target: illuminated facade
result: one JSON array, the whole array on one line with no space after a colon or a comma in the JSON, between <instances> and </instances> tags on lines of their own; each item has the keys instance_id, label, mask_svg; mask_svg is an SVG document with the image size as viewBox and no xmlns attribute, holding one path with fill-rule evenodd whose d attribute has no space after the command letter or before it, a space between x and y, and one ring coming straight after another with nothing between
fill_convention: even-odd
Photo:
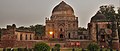
<instances>
[{"instance_id":1,"label":"illuminated facade","mask_svg":"<svg viewBox=\"0 0 120 51\"><path fill-rule=\"evenodd\" d=\"M62 38L62 39L66 38L70 39L71 38L77 38L78 23L78 17L75 17L73 8L67 4L63 1L55 7L54 8L52 12L52 14L49 20L49 18L46 18L46 31L45 29L46 33L46 38L58 38L56 39Z\"/></svg>"}]
</instances>

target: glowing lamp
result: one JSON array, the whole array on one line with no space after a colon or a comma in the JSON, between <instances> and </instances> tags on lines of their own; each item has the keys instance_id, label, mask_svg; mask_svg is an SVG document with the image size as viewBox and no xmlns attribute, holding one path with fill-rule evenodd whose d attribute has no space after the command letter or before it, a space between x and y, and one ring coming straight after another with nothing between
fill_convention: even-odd
<instances>
[{"instance_id":1,"label":"glowing lamp","mask_svg":"<svg viewBox=\"0 0 120 51\"><path fill-rule=\"evenodd\" d=\"M50 35L54 34L52 33L54 32L49 32Z\"/></svg>"}]
</instances>

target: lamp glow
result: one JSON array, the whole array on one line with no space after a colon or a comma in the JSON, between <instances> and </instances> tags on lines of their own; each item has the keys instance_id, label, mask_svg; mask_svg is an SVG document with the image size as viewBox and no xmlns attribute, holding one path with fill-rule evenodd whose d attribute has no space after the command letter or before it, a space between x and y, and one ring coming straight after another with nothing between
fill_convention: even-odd
<instances>
[{"instance_id":1,"label":"lamp glow","mask_svg":"<svg viewBox=\"0 0 120 51\"><path fill-rule=\"evenodd\" d=\"M54 32L49 32L50 35L54 34L52 33Z\"/></svg>"}]
</instances>

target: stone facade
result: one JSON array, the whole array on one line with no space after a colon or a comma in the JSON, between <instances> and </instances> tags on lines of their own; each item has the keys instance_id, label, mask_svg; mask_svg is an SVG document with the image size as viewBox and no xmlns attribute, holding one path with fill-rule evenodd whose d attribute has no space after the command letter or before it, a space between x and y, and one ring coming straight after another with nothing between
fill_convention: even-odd
<instances>
[{"instance_id":1,"label":"stone facade","mask_svg":"<svg viewBox=\"0 0 120 51\"><path fill-rule=\"evenodd\" d=\"M14 23L11 27L11 25L7 25L7 26L6 30L5 28L1 29L1 34L2 34L0 43L0 47L5 47L3 48L10 47L15 47L16 46L16 42L21 41L25 41L34 40L35 33L31 31L26 30L28 31L24 30L17 29L15 24Z\"/></svg>"},{"instance_id":2,"label":"stone facade","mask_svg":"<svg viewBox=\"0 0 120 51\"><path fill-rule=\"evenodd\" d=\"M16 31L15 34L17 37L18 42L19 41L24 40L22 41L27 40L34 40L35 34L32 32L19 31Z\"/></svg>"},{"instance_id":3,"label":"stone facade","mask_svg":"<svg viewBox=\"0 0 120 51\"><path fill-rule=\"evenodd\" d=\"M99 42L97 43L101 46L99 47L108 47L109 48L111 46L116 49L119 49L119 44L118 31L116 28L117 28L117 22L114 21L114 22L110 20L107 20L105 16L103 14L99 13L96 14L96 15L91 18L91 22L88 24L89 34L90 32L90 37L92 41ZM112 43L112 44L109 43L113 42ZM109 44L110 44L110 45L109 46Z\"/></svg>"},{"instance_id":4,"label":"stone facade","mask_svg":"<svg viewBox=\"0 0 120 51\"><path fill-rule=\"evenodd\" d=\"M18 41L23 40L34 40L35 34L35 32L28 30L21 30L15 27L17 26L14 24L11 26L12 25L7 25L7 28L5 29L6 28L2 29L2 33L1 33L3 38L4 35L12 35L16 36L16 40Z\"/></svg>"},{"instance_id":5,"label":"stone facade","mask_svg":"<svg viewBox=\"0 0 120 51\"><path fill-rule=\"evenodd\" d=\"M70 39L71 38L77 38L78 23L78 17L75 17L73 8L67 4L63 1L55 7L52 12L52 15L49 20L49 18L46 18L46 31L45 29L46 33L46 38L59 38L57 39L64 38L62 39L66 38ZM50 34L51 31L52 34Z\"/></svg>"}]
</instances>

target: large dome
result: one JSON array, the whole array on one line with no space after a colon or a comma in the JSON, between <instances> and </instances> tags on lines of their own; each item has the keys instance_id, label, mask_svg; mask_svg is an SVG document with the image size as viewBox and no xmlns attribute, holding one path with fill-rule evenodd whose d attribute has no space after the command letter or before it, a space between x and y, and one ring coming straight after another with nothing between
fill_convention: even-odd
<instances>
[{"instance_id":1,"label":"large dome","mask_svg":"<svg viewBox=\"0 0 120 51\"><path fill-rule=\"evenodd\" d=\"M74 15L74 11L72 7L64 2L63 0L61 3L54 7L53 12L52 10L52 15Z\"/></svg>"}]
</instances>

